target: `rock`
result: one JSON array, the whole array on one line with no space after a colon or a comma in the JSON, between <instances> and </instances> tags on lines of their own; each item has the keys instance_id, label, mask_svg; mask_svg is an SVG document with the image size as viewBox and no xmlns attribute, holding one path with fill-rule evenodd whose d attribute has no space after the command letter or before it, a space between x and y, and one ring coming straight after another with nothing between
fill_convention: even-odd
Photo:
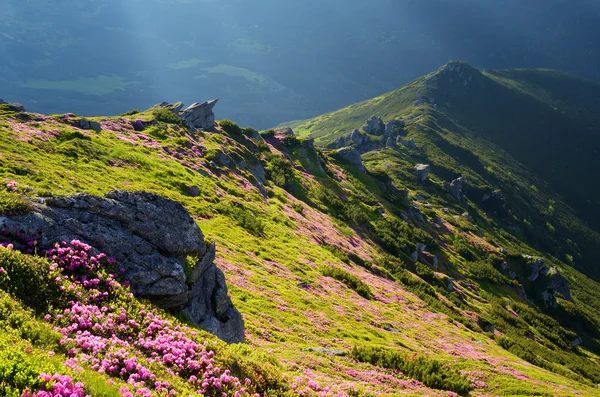
<instances>
[{"instance_id":1,"label":"rock","mask_svg":"<svg viewBox=\"0 0 600 397\"><path fill-rule=\"evenodd\" d=\"M401 145L407 148L412 150L417 149L417 146L414 140L413 139L409 139L401 138L399 136L399 140L398 140Z\"/></svg>"},{"instance_id":2,"label":"rock","mask_svg":"<svg viewBox=\"0 0 600 397\"><path fill-rule=\"evenodd\" d=\"M498 190L491 193L487 193L483 195L482 200L484 202L490 200L503 200L504 198L502 191Z\"/></svg>"},{"instance_id":3,"label":"rock","mask_svg":"<svg viewBox=\"0 0 600 397\"><path fill-rule=\"evenodd\" d=\"M402 120L392 120L385 124L385 132L384 132L386 136L390 136L394 134L398 134L401 133L405 126L405 122Z\"/></svg>"},{"instance_id":4,"label":"rock","mask_svg":"<svg viewBox=\"0 0 600 397\"><path fill-rule=\"evenodd\" d=\"M148 121L139 119L138 120L134 120L130 122L135 131L142 131L146 129L148 127L157 124L157 120L152 120Z\"/></svg>"},{"instance_id":5,"label":"rock","mask_svg":"<svg viewBox=\"0 0 600 397\"><path fill-rule=\"evenodd\" d=\"M199 187L197 186L188 186L187 189L189 195L193 197L196 197L200 196L201 192Z\"/></svg>"},{"instance_id":6,"label":"rock","mask_svg":"<svg viewBox=\"0 0 600 397\"><path fill-rule=\"evenodd\" d=\"M384 326L384 330L389 331L387 332L398 333L401 331L389 325L385 325L387 326Z\"/></svg>"},{"instance_id":7,"label":"rock","mask_svg":"<svg viewBox=\"0 0 600 397\"><path fill-rule=\"evenodd\" d=\"M363 126L362 128L367 134L376 135L385 135L385 125L380 117L373 115Z\"/></svg>"},{"instance_id":8,"label":"rock","mask_svg":"<svg viewBox=\"0 0 600 397\"><path fill-rule=\"evenodd\" d=\"M422 243L417 243L416 246L417 251L421 253L426 251L426 245Z\"/></svg>"},{"instance_id":9,"label":"rock","mask_svg":"<svg viewBox=\"0 0 600 397\"><path fill-rule=\"evenodd\" d=\"M156 107L160 107L165 108L172 111L173 113L178 114L180 112L184 105L182 102L178 102L171 104L167 102L163 102L154 106Z\"/></svg>"},{"instance_id":10,"label":"rock","mask_svg":"<svg viewBox=\"0 0 600 397\"><path fill-rule=\"evenodd\" d=\"M450 214L450 209L448 208L441 208L441 211L445 214Z\"/></svg>"},{"instance_id":11,"label":"rock","mask_svg":"<svg viewBox=\"0 0 600 397\"><path fill-rule=\"evenodd\" d=\"M213 112L214 107L218 101L218 99L212 100L200 103L194 103L180 113L179 115L187 126L192 129L213 130L215 123L215 116Z\"/></svg>"},{"instance_id":12,"label":"rock","mask_svg":"<svg viewBox=\"0 0 600 397\"><path fill-rule=\"evenodd\" d=\"M449 185L449 189L452 195L457 201L462 202L464 199L463 189L463 185L466 179L462 176L452 181Z\"/></svg>"},{"instance_id":13,"label":"rock","mask_svg":"<svg viewBox=\"0 0 600 397\"><path fill-rule=\"evenodd\" d=\"M23 105L18 103L9 103L1 99L0 100L0 104L8 105L8 109L15 112L26 112L26 111Z\"/></svg>"},{"instance_id":14,"label":"rock","mask_svg":"<svg viewBox=\"0 0 600 397\"><path fill-rule=\"evenodd\" d=\"M294 136L294 133L292 128L285 126L284 127L280 127L275 129L275 133L279 135L290 136Z\"/></svg>"},{"instance_id":15,"label":"rock","mask_svg":"<svg viewBox=\"0 0 600 397\"><path fill-rule=\"evenodd\" d=\"M32 212L26 215L7 217L0 224L8 236L41 236L38 242L40 250L49 249L55 242L79 240L91 246L94 253L103 252L116 259L125 270L125 277L131 283L132 291L138 296L147 298L160 307L184 311L193 322L227 342L242 342L244 338L244 326L242 316L233 306L227 294L227 289L223 273L214 265L215 245L207 249L202 232L183 206L176 202L151 193L142 192L112 191L101 197L85 194L39 200L31 200ZM183 264L187 257L198 257L197 265L188 281Z\"/></svg>"},{"instance_id":16,"label":"rock","mask_svg":"<svg viewBox=\"0 0 600 397\"><path fill-rule=\"evenodd\" d=\"M536 339L535 335L531 330L527 330L525 333L525 337L530 340L534 340Z\"/></svg>"},{"instance_id":17,"label":"rock","mask_svg":"<svg viewBox=\"0 0 600 397\"><path fill-rule=\"evenodd\" d=\"M306 282L301 282L297 284L298 287L303 289L307 289L310 288L310 284Z\"/></svg>"},{"instance_id":18,"label":"rock","mask_svg":"<svg viewBox=\"0 0 600 397\"><path fill-rule=\"evenodd\" d=\"M347 353L343 351L334 349L322 348L308 347L310 348L303 349L303 351L309 351L311 352L322 353L335 356L339 356L341 357L346 356Z\"/></svg>"},{"instance_id":19,"label":"rock","mask_svg":"<svg viewBox=\"0 0 600 397\"><path fill-rule=\"evenodd\" d=\"M490 322L479 317L477 320L477 322L480 328L485 332L489 332L494 333L495 331L495 327Z\"/></svg>"},{"instance_id":20,"label":"rock","mask_svg":"<svg viewBox=\"0 0 600 397\"><path fill-rule=\"evenodd\" d=\"M469 212L464 212L461 216L466 219L470 222L472 223L473 221L473 219Z\"/></svg>"},{"instance_id":21,"label":"rock","mask_svg":"<svg viewBox=\"0 0 600 397\"><path fill-rule=\"evenodd\" d=\"M414 263L415 262L417 261L419 256L419 252L417 251L416 251L411 254L411 259Z\"/></svg>"},{"instance_id":22,"label":"rock","mask_svg":"<svg viewBox=\"0 0 600 397\"><path fill-rule=\"evenodd\" d=\"M566 279L559 271L556 267L552 267L547 273L546 276L550 279L546 287L551 291L560 293L564 299L571 301L572 298L568 281Z\"/></svg>"},{"instance_id":23,"label":"rock","mask_svg":"<svg viewBox=\"0 0 600 397\"><path fill-rule=\"evenodd\" d=\"M439 265L439 259L437 255L433 255L433 265L434 269L438 269Z\"/></svg>"},{"instance_id":24,"label":"rock","mask_svg":"<svg viewBox=\"0 0 600 397\"><path fill-rule=\"evenodd\" d=\"M505 255L507 254L507 250L505 248L501 247L499 247L498 250L501 254Z\"/></svg>"},{"instance_id":25,"label":"rock","mask_svg":"<svg viewBox=\"0 0 600 397\"><path fill-rule=\"evenodd\" d=\"M531 257L525 257L530 260L529 264L531 268L531 273L529 277L528 275L528 280L532 281L536 281L541 273L543 275L547 274L548 270L549 270L544 261L540 259L534 259Z\"/></svg>"},{"instance_id":26,"label":"rock","mask_svg":"<svg viewBox=\"0 0 600 397\"><path fill-rule=\"evenodd\" d=\"M546 307L547 308L556 308L557 306L556 298L554 296L551 291L547 290L546 290L542 292L541 296L543 300Z\"/></svg>"},{"instance_id":27,"label":"rock","mask_svg":"<svg viewBox=\"0 0 600 397\"><path fill-rule=\"evenodd\" d=\"M81 118L76 120L75 121L74 126L85 130L93 130L97 132L101 131L101 124L98 122L92 121L85 118Z\"/></svg>"},{"instance_id":28,"label":"rock","mask_svg":"<svg viewBox=\"0 0 600 397\"><path fill-rule=\"evenodd\" d=\"M336 150L334 153L335 156L357 167L360 172L366 172L366 169L362 161L362 159L358 151L353 147L346 147Z\"/></svg>"},{"instance_id":29,"label":"rock","mask_svg":"<svg viewBox=\"0 0 600 397\"><path fill-rule=\"evenodd\" d=\"M397 147L396 146L396 140L394 138L390 137L389 137L386 142L386 147L391 148Z\"/></svg>"},{"instance_id":30,"label":"rock","mask_svg":"<svg viewBox=\"0 0 600 397\"><path fill-rule=\"evenodd\" d=\"M571 342L571 346L574 348L582 344L583 342L583 340L579 337L578 337Z\"/></svg>"},{"instance_id":31,"label":"rock","mask_svg":"<svg viewBox=\"0 0 600 397\"><path fill-rule=\"evenodd\" d=\"M415 200L418 201L426 201L426 199L423 195L419 194L418 193L415 197Z\"/></svg>"},{"instance_id":32,"label":"rock","mask_svg":"<svg viewBox=\"0 0 600 397\"><path fill-rule=\"evenodd\" d=\"M428 177L431 169L430 165L424 164L417 164L414 169L414 173L421 182L424 182Z\"/></svg>"}]
</instances>

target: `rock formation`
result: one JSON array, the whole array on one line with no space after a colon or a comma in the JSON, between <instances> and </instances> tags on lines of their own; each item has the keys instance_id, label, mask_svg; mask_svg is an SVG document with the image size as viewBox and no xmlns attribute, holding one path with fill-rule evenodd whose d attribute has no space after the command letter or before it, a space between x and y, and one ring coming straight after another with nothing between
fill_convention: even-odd
<instances>
[{"instance_id":1,"label":"rock formation","mask_svg":"<svg viewBox=\"0 0 600 397\"><path fill-rule=\"evenodd\" d=\"M464 201L463 185L466 179L462 176L450 182L449 187L450 192L455 199L460 202Z\"/></svg>"},{"instance_id":2,"label":"rock formation","mask_svg":"<svg viewBox=\"0 0 600 397\"><path fill-rule=\"evenodd\" d=\"M32 212L26 215L6 217L0 217L0 230L11 236L40 236L38 243L40 249L47 249L56 242L78 240L90 245L97 252L103 252L115 258L125 270L125 276L131 283L132 289L137 296L147 298L160 307L183 311L196 324L229 343L242 342L244 338L244 321L228 296L224 275L214 264L215 248L214 244L207 248L202 232L183 206L176 202L151 193L141 192L112 191L101 197L85 194L78 194L68 197L32 200ZM195 257L196 265L188 279L184 270L184 262Z\"/></svg>"},{"instance_id":3,"label":"rock formation","mask_svg":"<svg viewBox=\"0 0 600 397\"><path fill-rule=\"evenodd\" d=\"M214 107L218 101L218 98L213 100L200 103L194 103L180 113L180 116L188 127L197 129L210 130L214 128L215 118L213 111Z\"/></svg>"},{"instance_id":4,"label":"rock formation","mask_svg":"<svg viewBox=\"0 0 600 397\"><path fill-rule=\"evenodd\" d=\"M362 129L367 133L373 135L377 135L379 136L384 134L386 130L385 125L383 121L380 117L374 115L363 125Z\"/></svg>"},{"instance_id":5,"label":"rock formation","mask_svg":"<svg viewBox=\"0 0 600 397\"><path fill-rule=\"evenodd\" d=\"M353 147L346 147L337 150L333 152L334 155L342 160L347 162L355 166L362 172L366 172L366 169L363 163L359 152Z\"/></svg>"},{"instance_id":6,"label":"rock formation","mask_svg":"<svg viewBox=\"0 0 600 397\"><path fill-rule=\"evenodd\" d=\"M431 169L430 165L422 164L417 164L414 169L414 173L421 182L424 182L428 177Z\"/></svg>"},{"instance_id":7,"label":"rock formation","mask_svg":"<svg viewBox=\"0 0 600 397\"><path fill-rule=\"evenodd\" d=\"M385 134L386 136L390 136L395 134L399 134L404 131L403 130L405 126L405 122L402 120L392 120L385 124Z\"/></svg>"}]
</instances>

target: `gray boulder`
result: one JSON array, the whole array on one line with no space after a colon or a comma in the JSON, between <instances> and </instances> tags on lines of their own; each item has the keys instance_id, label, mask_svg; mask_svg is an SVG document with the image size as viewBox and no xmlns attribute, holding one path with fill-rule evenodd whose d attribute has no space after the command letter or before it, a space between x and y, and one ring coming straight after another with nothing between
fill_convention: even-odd
<instances>
[{"instance_id":1,"label":"gray boulder","mask_svg":"<svg viewBox=\"0 0 600 397\"><path fill-rule=\"evenodd\" d=\"M242 342L244 338L244 326L242 316L233 306L228 296L224 275L214 264L215 250L214 244L207 249L202 232L183 206L176 202L151 193L143 192L112 191L101 197L85 194L31 201L33 212L23 216L0 217L0 227L10 236L40 236L39 248L43 250L52 246L55 242L79 240L93 247L94 253L103 252L116 259L125 270L125 277L130 281L133 292L138 296L147 298L160 307L183 311L196 324L229 343ZM183 264L188 257L199 258L190 280L186 277Z\"/></svg>"},{"instance_id":2,"label":"gray boulder","mask_svg":"<svg viewBox=\"0 0 600 397\"><path fill-rule=\"evenodd\" d=\"M419 164L417 165L416 165L413 172L421 182L424 182L428 177L431 169L430 165L424 164Z\"/></svg>"},{"instance_id":3,"label":"gray boulder","mask_svg":"<svg viewBox=\"0 0 600 397\"><path fill-rule=\"evenodd\" d=\"M525 256L531 268L531 273L528 277L528 280L535 281L539 278L540 274L546 275L549 269L545 264L544 260L538 258L534 258L530 256Z\"/></svg>"},{"instance_id":4,"label":"gray boulder","mask_svg":"<svg viewBox=\"0 0 600 397\"><path fill-rule=\"evenodd\" d=\"M396 146L396 141L393 137L389 137L386 142L386 147L391 148L397 147Z\"/></svg>"},{"instance_id":5,"label":"gray boulder","mask_svg":"<svg viewBox=\"0 0 600 397\"><path fill-rule=\"evenodd\" d=\"M464 201L463 185L466 179L462 176L450 182L449 187L450 192L455 199L460 202Z\"/></svg>"},{"instance_id":6,"label":"gray boulder","mask_svg":"<svg viewBox=\"0 0 600 397\"><path fill-rule=\"evenodd\" d=\"M372 135L385 135L385 125L383 121L380 117L373 115L362 127L365 132Z\"/></svg>"},{"instance_id":7,"label":"gray boulder","mask_svg":"<svg viewBox=\"0 0 600 397\"><path fill-rule=\"evenodd\" d=\"M215 123L215 116L213 112L214 107L218 101L218 99L212 100L200 103L194 103L180 113L179 115L188 127L194 129L213 130Z\"/></svg>"},{"instance_id":8,"label":"gray boulder","mask_svg":"<svg viewBox=\"0 0 600 397\"><path fill-rule=\"evenodd\" d=\"M388 136L395 134L401 133L405 126L405 122L402 120L392 120L385 124L385 135Z\"/></svg>"},{"instance_id":9,"label":"gray boulder","mask_svg":"<svg viewBox=\"0 0 600 397\"><path fill-rule=\"evenodd\" d=\"M355 166L362 172L366 172L366 169L362 161L362 159L358 151L353 147L347 147L336 150L333 155Z\"/></svg>"},{"instance_id":10,"label":"gray boulder","mask_svg":"<svg viewBox=\"0 0 600 397\"><path fill-rule=\"evenodd\" d=\"M285 126L284 127L280 127L275 129L275 133L280 135L289 136L294 136L294 132L292 128Z\"/></svg>"}]
</instances>

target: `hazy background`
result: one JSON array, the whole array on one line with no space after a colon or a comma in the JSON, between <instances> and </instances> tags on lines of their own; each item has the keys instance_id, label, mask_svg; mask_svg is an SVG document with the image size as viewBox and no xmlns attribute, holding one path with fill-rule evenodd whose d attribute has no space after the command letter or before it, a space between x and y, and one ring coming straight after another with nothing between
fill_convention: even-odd
<instances>
[{"instance_id":1,"label":"hazy background","mask_svg":"<svg viewBox=\"0 0 600 397\"><path fill-rule=\"evenodd\" d=\"M600 5L594 0L194 0L0 0L0 98L23 103L30 110L42 112L74 112L82 114L118 114L134 108L146 108L158 102L182 100L187 103L219 97L221 101L216 109L217 117L234 119L242 124L265 128L287 120L306 118L397 88L453 59L467 61L480 68L546 67L560 69L600 80Z\"/></svg>"}]
</instances>

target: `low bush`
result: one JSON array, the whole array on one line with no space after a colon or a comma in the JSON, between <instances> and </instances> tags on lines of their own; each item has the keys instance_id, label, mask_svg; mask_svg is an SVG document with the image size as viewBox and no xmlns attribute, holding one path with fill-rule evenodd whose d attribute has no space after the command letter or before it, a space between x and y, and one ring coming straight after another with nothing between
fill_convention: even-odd
<instances>
[{"instance_id":1,"label":"low bush","mask_svg":"<svg viewBox=\"0 0 600 397\"><path fill-rule=\"evenodd\" d=\"M452 369L449 365L433 359L419 355L408 356L396 351L392 351L381 348L365 347L357 347L355 346L351 352L350 356L355 359L361 362L365 362L385 368L397 370L401 371L404 375L418 380L422 382L427 386L435 389L450 390L462 395L467 395L472 389L471 385L468 379L456 370Z\"/></svg>"},{"instance_id":2,"label":"low bush","mask_svg":"<svg viewBox=\"0 0 600 397\"><path fill-rule=\"evenodd\" d=\"M324 266L320 268L320 271L324 276L333 278L341 282L356 292L361 296L366 299L372 299L373 297L372 293L368 285L359 279L359 278L343 269L337 268L330 266Z\"/></svg>"}]
</instances>

